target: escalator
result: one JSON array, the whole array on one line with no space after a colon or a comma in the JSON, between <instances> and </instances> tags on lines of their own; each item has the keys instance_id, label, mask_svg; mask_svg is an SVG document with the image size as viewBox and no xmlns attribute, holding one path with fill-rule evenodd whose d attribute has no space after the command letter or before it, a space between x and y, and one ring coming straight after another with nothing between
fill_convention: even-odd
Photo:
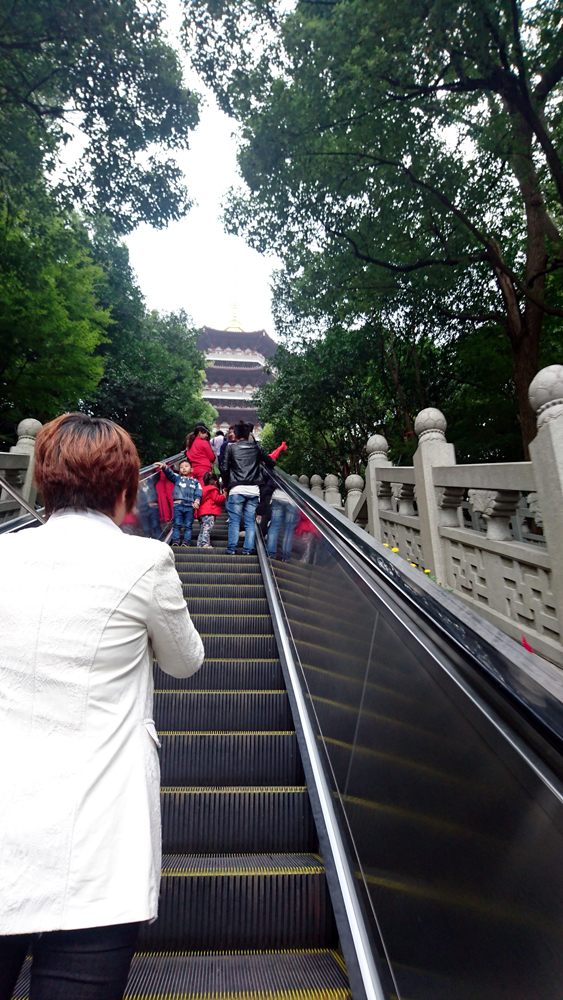
<instances>
[{"instance_id":1,"label":"escalator","mask_svg":"<svg viewBox=\"0 0 563 1000\"><path fill-rule=\"evenodd\" d=\"M170 678L155 665L155 719L161 745L163 873L158 921L144 928L125 994L128 1000L440 1000L558 1000L563 996L563 707L529 672L525 653L485 623L468 623L423 575L394 559L364 532L277 471L273 476L297 512L289 560L269 559L257 532L257 555L226 555L226 519L216 520L211 549L175 548L176 565L193 621L203 637L207 657L200 671L188 679ZM13 999L28 997L24 970Z\"/></svg>"}]
</instances>

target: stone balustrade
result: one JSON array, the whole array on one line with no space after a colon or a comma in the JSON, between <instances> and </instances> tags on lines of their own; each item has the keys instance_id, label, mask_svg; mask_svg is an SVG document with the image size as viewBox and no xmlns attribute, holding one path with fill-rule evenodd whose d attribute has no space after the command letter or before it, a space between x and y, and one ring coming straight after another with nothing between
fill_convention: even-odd
<instances>
[{"instance_id":1,"label":"stone balustrade","mask_svg":"<svg viewBox=\"0 0 563 1000\"><path fill-rule=\"evenodd\" d=\"M563 365L553 365L539 372L529 387L530 402L537 415L538 434L530 446L531 461L457 466L454 446L446 440L447 422L442 412L430 406L419 413L414 424L419 443L411 467L393 467L388 458L388 444L382 433L373 434L366 443L365 479L355 474L345 480L344 514L381 542L437 581L519 642L524 636L535 651L563 667ZM325 476L323 493L321 476L313 475L310 481L310 491L333 507L343 508L337 476Z\"/></svg>"},{"instance_id":2,"label":"stone balustrade","mask_svg":"<svg viewBox=\"0 0 563 1000\"><path fill-rule=\"evenodd\" d=\"M42 425L40 421L28 417L20 422L17 429L18 439L16 445L12 446L9 452L0 452L0 473L21 495L24 500L33 505L36 499L37 492L33 482L33 461L36 436ZM24 510L12 496L5 490L0 490L0 523L24 512Z\"/></svg>"}]
</instances>

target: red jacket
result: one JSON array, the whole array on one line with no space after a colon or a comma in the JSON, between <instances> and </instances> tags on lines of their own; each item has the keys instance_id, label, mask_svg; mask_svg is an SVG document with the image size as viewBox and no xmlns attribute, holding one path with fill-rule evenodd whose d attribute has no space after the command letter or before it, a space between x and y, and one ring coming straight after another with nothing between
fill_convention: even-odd
<instances>
[{"instance_id":1,"label":"red jacket","mask_svg":"<svg viewBox=\"0 0 563 1000\"><path fill-rule=\"evenodd\" d=\"M191 448L187 452L187 456L192 465L192 475L197 479L201 480L205 472L211 471L213 463L216 461L216 456L207 440L203 438L196 437Z\"/></svg>"},{"instance_id":2,"label":"red jacket","mask_svg":"<svg viewBox=\"0 0 563 1000\"><path fill-rule=\"evenodd\" d=\"M212 483L203 487L202 498L197 514L200 518L203 515L219 515L223 512L221 506L225 501L225 496L220 493L216 485Z\"/></svg>"}]
</instances>

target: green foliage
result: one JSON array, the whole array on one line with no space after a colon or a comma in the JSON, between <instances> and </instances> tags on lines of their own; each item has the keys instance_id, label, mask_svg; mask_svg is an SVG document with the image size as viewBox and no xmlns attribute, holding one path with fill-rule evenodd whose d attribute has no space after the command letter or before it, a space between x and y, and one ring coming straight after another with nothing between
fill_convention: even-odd
<instances>
[{"instance_id":1,"label":"green foliage","mask_svg":"<svg viewBox=\"0 0 563 1000\"><path fill-rule=\"evenodd\" d=\"M189 205L181 173L174 160L166 157L165 150L186 147L188 132L197 125L199 98L184 87L178 53L168 44L163 26L165 11L161 0L74 0L1 0L0 9L0 174L3 193L18 203L29 194L28 186L42 181L42 171L55 166L61 146L79 129L86 143L78 167L68 172L56 190L61 200L77 202L90 214L104 212L118 232L126 232L143 220L159 227L185 213Z\"/></svg>"},{"instance_id":2,"label":"green foliage","mask_svg":"<svg viewBox=\"0 0 563 1000\"><path fill-rule=\"evenodd\" d=\"M186 34L194 40L193 59L221 99L241 123L240 168L251 193L233 193L226 214L228 227L262 251L275 251L284 261L285 273L278 281L278 304L286 332L297 317L310 327L355 329L376 318L382 326L406 326L415 312L435 341L504 329L512 355L512 373L524 446L535 433L535 421L526 396L542 350L545 316L563 317L561 286L563 197L562 22L560 0L532 6L515 0L436 0L423 4L405 0L333 0L329 3L299 2L290 11L281 0L196 0L190 3Z\"/></svg>"},{"instance_id":3,"label":"green foliage","mask_svg":"<svg viewBox=\"0 0 563 1000\"><path fill-rule=\"evenodd\" d=\"M42 217L23 214L12 225L5 210L0 225L0 433L3 447L13 443L16 425L23 417L32 416L44 421L78 405L81 397L94 389L102 373L102 361L95 351L103 343L109 323L109 312L98 303L97 294L104 275L102 270L93 264L86 230L76 216L49 213L49 204L45 203Z\"/></svg>"}]
</instances>

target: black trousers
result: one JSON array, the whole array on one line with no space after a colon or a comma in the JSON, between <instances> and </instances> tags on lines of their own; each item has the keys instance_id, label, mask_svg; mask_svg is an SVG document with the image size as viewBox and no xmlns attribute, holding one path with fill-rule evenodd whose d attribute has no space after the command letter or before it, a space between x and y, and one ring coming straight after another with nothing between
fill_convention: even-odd
<instances>
[{"instance_id":1,"label":"black trousers","mask_svg":"<svg viewBox=\"0 0 563 1000\"><path fill-rule=\"evenodd\" d=\"M29 1000L121 1000L124 990L140 926L139 922L92 928L51 932L41 934L0 936L0 1000L10 1000L28 950L32 953L31 979Z\"/></svg>"}]
</instances>

